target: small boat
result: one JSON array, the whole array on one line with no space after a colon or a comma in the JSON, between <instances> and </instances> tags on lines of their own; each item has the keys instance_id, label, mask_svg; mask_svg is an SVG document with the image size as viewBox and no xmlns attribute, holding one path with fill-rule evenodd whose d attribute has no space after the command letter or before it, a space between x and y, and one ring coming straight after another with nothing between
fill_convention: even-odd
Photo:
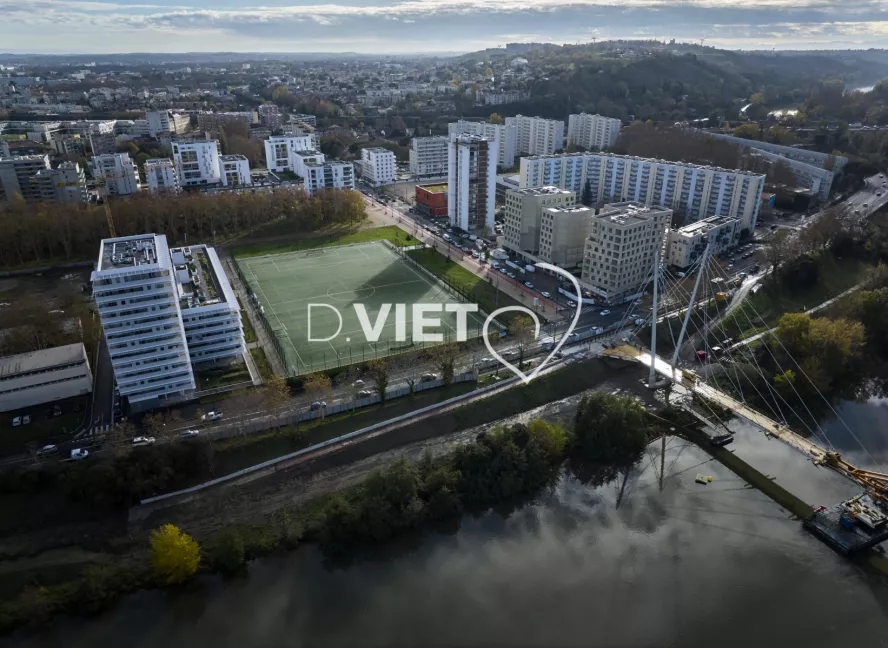
<instances>
[{"instance_id":1,"label":"small boat","mask_svg":"<svg viewBox=\"0 0 888 648\"><path fill-rule=\"evenodd\" d=\"M713 477L704 475L700 473L697 473L695 479L696 483L703 484L705 485L710 483Z\"/></svg>"},{"instance_id":2,"label":"small boat","mask_svg":"<svg viewBox=\"0 0 888 648\"><path fill-rule=\"evenodd\" d=\"M720 447L732 443L734 438L733 434L724 434L713 437L710 440L711 444Z\"/></svg>"}]
</instances>

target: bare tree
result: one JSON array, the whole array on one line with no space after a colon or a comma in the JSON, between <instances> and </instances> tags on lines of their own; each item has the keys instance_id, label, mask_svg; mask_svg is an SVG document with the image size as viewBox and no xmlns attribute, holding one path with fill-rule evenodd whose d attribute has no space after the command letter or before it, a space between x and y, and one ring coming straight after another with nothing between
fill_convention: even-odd
<instances>
[{"instance_id":1,"label":"bare tree","mask_svg":"<svg viewBox=\"0 0 888 648\"><path fill-rule=\"evenodd\" d=\"M381 402L385 402L387 386L388 386L391 368L389 361L386 359L376 359L367 364L368 373L374 381L376 390Z\"/></svg>"},{"instance_id":2,"label":"bare tree","mask_svg":"<svg viewBox=\"0 0 888 648\"><path fill-rule=\"evenodd\" d=\"M115 457L120 457L124 456L130 452L132 448L132 440L135 434L135 427L128 419L123 419L109 429L104 441L104 445L110 450Z\"/></svg>"},{"instance_id":3,"label":"bare tree","mask_svg":"<svg viewBox=\"0 0 888 648\"><path fill-rule=\"evenodd\" d=\"M453 381L455 364L459 354L460 346L456 343L445 343L433 347L430 351L431 357L435 367L441 372L441 377L443 385L450 385Z\"/></svg>"},{"instance_id":4,"label":"bare tree","mask_svg":"<svg viewBox=\"0 0 888 648\"><path fill-rule=\"evenodd\" d=\"M509 331L510 337L515 344L519 355L518 367L521 368L523 364L525 354L535 339L535 325L533 320L527 316L520 316L513 319L509 326Z\"/></svg>"},{"instance_id":5,"label":"bare tree","mask_svg":"<svg viewBox=\"0 0 888 648\"><path fill-rule=\"evenodd\" d=\"M278 375L272 375L266 382L262 390L263 403L267 408L276 410L284 407L290 404L292 400L292 394L285 378Z\"/></svg>"},{"instance_id":6,"label":"bare tree","mask_svg":"<svg viewBox=\"0 0 888 648\"><path fill-rule=\"evenodd\" d=\"M789 230L778 230L772 237L766 250L766 259L773 266L772 279L778 281L778 271L782 263L797 256L798 245L789 234Z\"/></svg>"}]
</instances>

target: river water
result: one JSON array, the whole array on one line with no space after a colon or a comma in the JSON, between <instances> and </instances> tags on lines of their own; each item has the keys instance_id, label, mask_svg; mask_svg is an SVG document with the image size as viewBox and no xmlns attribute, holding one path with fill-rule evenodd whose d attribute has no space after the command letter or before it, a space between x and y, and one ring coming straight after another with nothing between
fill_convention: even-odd
<instances>
[{"instance_id":1,"label":"river water","mask_svg":"<svg viewBox=\"0 0 888 648\"><path fill-rule=\"evenodd\" d=\"M658 486L659 443L653 444L637 469L623 480L594 489L566 475L553 490L516 510L465 517L454 531L421 533L386 548L385 554L364 557L347 568L330 569L313 546L255 562L240 579L203 578L183 592L146 591L128 597L96 620L59 619L36 636L15 638L10 645L71 648L211 646L215 648L275 646L830 646L888 646L888 585L816 541L785 511L696 448L678 439L669 439L665 458L666 476L662 492ZM856 490L851 483L826 470L814 468L797 452L744 423L735 421L736 451L808 501L829 503ZM879 461L888 460L888 400L845 405L838 411ZM854 454L856 443L836 420L827 429ZM694 483L697 472L714 478L707 486Z\"/></svg>"}]
</instances>

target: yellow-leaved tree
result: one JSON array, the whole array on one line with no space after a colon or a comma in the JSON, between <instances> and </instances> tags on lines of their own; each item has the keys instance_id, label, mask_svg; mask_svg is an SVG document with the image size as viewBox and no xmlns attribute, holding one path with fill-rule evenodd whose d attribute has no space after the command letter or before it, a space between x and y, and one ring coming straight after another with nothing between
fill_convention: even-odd
<instances>
[{"instance_id":1,"label":"yellow-leaved tree","mask_svg":"<svg viewBox=\"0 0 888 648\"><path fill-rule=\"evenodd\" d=\"M183 532L173 524L166 524L152 531L150 536L151 556L152 565L156 573L163 583L168 584L182 583L192 577L196 572L200 563L200 548L198 543L189 535Z\"/></svg>"}]
</instances>

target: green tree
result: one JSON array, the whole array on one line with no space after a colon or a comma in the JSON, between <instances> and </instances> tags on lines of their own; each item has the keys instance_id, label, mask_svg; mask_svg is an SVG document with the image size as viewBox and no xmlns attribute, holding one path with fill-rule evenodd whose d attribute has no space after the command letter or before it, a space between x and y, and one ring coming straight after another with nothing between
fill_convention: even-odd
<instances>
[{"instance_id":1,"label":"green tree","mask_svg":"<svg viewBox=\"0 0 888 648\"><path fill-rule=\"evenodd\" d=\"M581 197L581 203L587 207L593 207L592 200L592 196L591 181L587 179L583 187Z\"/></svg>"},{"instance_id":2,"label":"green tree","mask_svg":"<svg viewBox=\"0 0 888 648\"><path fill-rule=\"evenodd\" d=\"M648 440L649 424L644 410L633 398L596 393L582 398L574 420L575 450L580 459L592 463L623 468L633 464L640 456Z\"/></svg>"},{"instance_id":3,"label":"green tree","mask_svg":"<svg viewBox=\"0 0 888 648\"><path fill-rule=\"evenodd\" d=\"M500 124L498 125L504 124L504 119L499 113L493 112L489 117L489 123L494 124Z\"/></svg>"},{"instance_id":4,"label":"green tree","mask_svg":"<svg viewBox=\"0 0 888 648\"><path fill-rule=\"evenodd\" d=\"M167 524L151 532L150 541L151 564L159 580L164 584L178 584L190 579L197 571L201 560L199 544L189 535L184 533L177 527L171 524Z\"/></svg>"},{"instance_id":5,"label":"green tree","mask_svg":"<svg viewBox=\"0 0 888 648\"><path fill-rule=\"evenodd\" d=\"M233 573L243 568L246 559L243 538L239 530L232 527L226 527L214 535L205 546L205 557L212 567L227 573Z\"/></svg>"},{"instance_id":6,"label":"green tree","mask_svg":"<svg viewBox=\"0 0 888 648\"><path fill-rule=\"evenodd\" d=\"M760 138L760 131L758 125L753 123L749 123L747 124L743 124L734 129L733 134L734 136L746 139L757 140Z\"/></svg>"}]
</instances>

